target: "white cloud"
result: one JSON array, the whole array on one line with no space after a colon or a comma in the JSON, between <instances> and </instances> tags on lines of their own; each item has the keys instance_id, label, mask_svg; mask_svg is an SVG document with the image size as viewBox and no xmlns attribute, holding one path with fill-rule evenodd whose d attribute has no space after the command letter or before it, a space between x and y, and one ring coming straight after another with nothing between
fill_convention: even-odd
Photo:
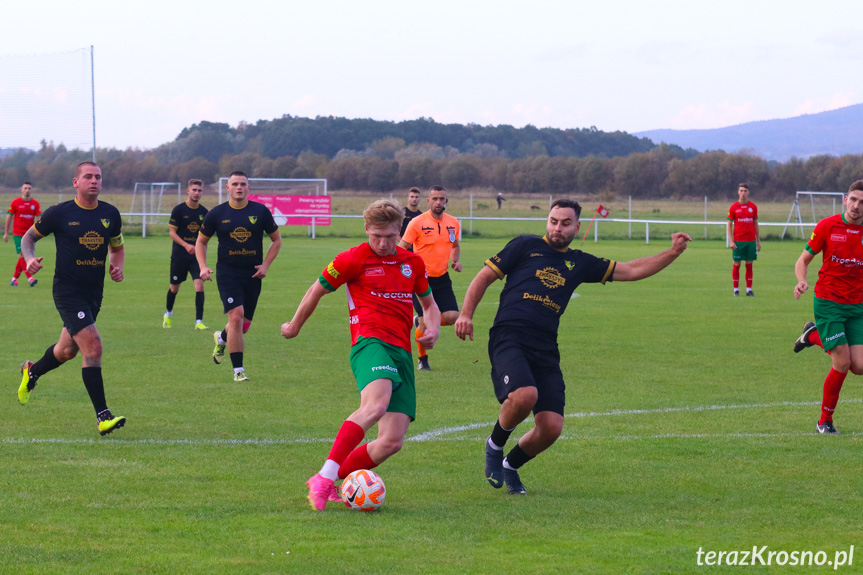
<instances>
[{"instance_id":1,"label":"white cloud","mask_svg":"<svg viewBox=\"0 0 863 575\"><path fill-rule=\"evenodd\" d=\"M797 106L792 115L795 116L806 114L813 114L849 106L858 102L859 98L856 92L849 92L845 93L837 93L827 98L811 99L805 101Z\"/></svg>"},{"instance_id":2,"label":"white cloud","mask_svg":"<svg viewBox=\"0 0 863 575\"><path fill-rule=\"evenodd\" d=\"M729 126L743 123L757 119L754 110L754 103L748 102L735 104L726 100L720 102L691 104L686 106L672 118L670 129L709 129Z\"/></svg>"}]
</instances>

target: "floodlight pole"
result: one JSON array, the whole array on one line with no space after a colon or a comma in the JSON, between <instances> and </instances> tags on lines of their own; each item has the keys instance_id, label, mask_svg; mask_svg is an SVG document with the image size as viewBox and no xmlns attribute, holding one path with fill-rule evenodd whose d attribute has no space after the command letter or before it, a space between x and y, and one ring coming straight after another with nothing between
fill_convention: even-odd
<instances>
[{"instance_id":1,"label":"floodlight pole","mask_svg":"<svg viewBox=\"0 0 863 575\"><path fill-rule=\"evenodd\" d=\"M93 149L92 154L94 164L97 160L96 155L96 128L95 105L94 59L94 48L92 44L90 47L91 65L91 104L92 114L93 136Z\"/></svg>"}]
</instances>

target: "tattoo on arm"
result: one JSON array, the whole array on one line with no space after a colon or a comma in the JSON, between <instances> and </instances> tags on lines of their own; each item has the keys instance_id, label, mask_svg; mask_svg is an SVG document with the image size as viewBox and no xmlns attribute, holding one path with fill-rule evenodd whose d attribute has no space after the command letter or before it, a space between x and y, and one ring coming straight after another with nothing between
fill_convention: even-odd
<instances>
[{"instance_id":1,"label":"tattoo on arm","mask_svg":"<svg viewBox=\"0 0 863 575\"><path fill-rule=\"evenodd\" d=\"M35 257L35 242L42 238L32 227L31 227L22 238L21 243L22 256L24 257L25 261L30 258Z\"/></svg>"}]
</instances>

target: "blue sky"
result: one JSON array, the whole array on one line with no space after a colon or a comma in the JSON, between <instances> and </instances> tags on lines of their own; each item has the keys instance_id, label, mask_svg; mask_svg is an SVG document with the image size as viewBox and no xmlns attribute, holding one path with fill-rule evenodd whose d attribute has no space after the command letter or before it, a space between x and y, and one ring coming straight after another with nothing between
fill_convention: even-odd
<instances>
[{"instance_id":1,"label":"blue sky","mask_svg":"<svg viewBox=\"0 0 863 575\"><path fill-rule=\"evenodd\" d=\"M856 75L863 67L863 3L849 1L779 2L727 0L723 3L655 0L651 2L510 1L364 2L185 1L136 3L50 0L4 6L4 33L0 41L1 55L58 52L94 45L98 145L149 148L174 139L184 127L203 120L235 124L290 115L303 116L328 115L398 121L425 116L443 122L597 128L633 132L661 128L710 128L823 111L863 102Z\"/></svg>"}]
</instances>

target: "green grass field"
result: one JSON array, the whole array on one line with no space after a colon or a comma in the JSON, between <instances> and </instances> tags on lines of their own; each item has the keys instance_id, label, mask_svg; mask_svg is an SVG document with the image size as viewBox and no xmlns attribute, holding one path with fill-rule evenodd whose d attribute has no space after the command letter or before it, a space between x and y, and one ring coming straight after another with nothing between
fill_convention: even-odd
<instances>
[{"instance_id":1,"label":"green grass field","mask_svg":"<svg viewBox=\"0 0 863 575\"><path fill-rule=\"evenodd\" d=\"M215 285L207 285L206 333L193 331L194 296L189 281L179 291L172 330L162 330L170 246L166 236L143 239L128 235L126 281L108 285L98 325L104 341L103 367L109 406L129 419L126 428L100 439L76 359L42 378L27 407L17 405L18 363L40 357L62 328L50 297L53 239L43 240L37 249L48 265L37 288L0 286L6 322L0 355L5 390L0 413L0 572L19 574L118 572L155 574L372 573L737 573L742 568L697 566L697 550L825 551L827 557L861 544L863 403L859 377L847 379L837 413L838 438L814 432L828 358L816 348L794 355L790 346L812 313L811 292L798 302L793 297L793 266L803 244L767 241L756 265L755 298L731 297L731 258L722 241L698 241L664 273L639 283L580 286L561 322L560 345L569 394L564 437L521 471L530 495L516 498L491 488L484 479L482 449L499 409L490 386L486 339L502 283L494 284L476 313L477 341L461 343L448 328L430 356L434 372L418 374L418 416L403 450L378 469L388 488L387 502L378 513L362 514L335 507L316 514L307 506L305 480L319 469L341 422L359 403L348 362L349 336L344 291L327 296L298 339L286 342L278 333L311 282L336 253L360 242L360 238L287 239L266 281L255 321L246 341L247 385L232 382L230 365L211 362L212 330L224 324ZM465 272L453 278L459 300L484 260L503 247L505 239L464 239ZM585 248L598 255L624 261L666 249L666 242L602 241ZM15 258L11 242L0 253L0 269L10 276ZM792 573L802 568L772 564L758 573ZM862 550L852 564L839 572L861 572ZM827 565L801 569L810 574L834 570Z\"/></svg>"}]
</instances>

